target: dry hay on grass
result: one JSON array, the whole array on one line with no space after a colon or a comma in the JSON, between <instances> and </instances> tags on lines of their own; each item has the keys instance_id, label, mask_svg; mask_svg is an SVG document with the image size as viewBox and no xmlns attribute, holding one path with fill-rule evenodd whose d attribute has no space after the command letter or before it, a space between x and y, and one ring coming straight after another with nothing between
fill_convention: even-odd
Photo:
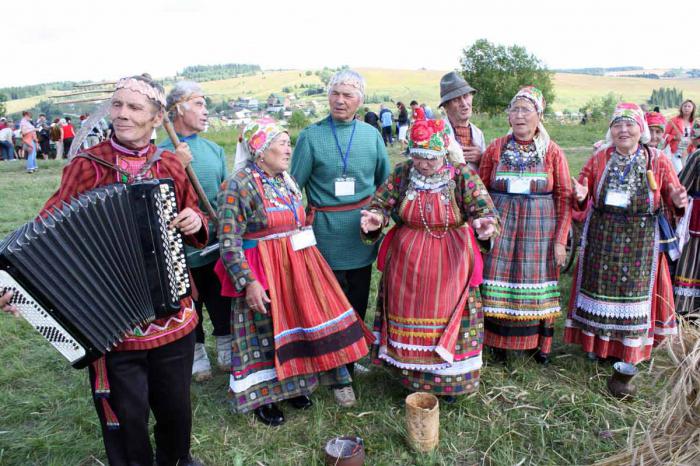
<instances>
[{"instance_id":1,"label":"dry hay on grass","mask_svg":"<svg viewBox=\"0 0 700 466\"><path fill-rule=\"evenodd\" d=\"M693 323L681 322L679 337L668 339L666 344L670 357L664 367L660 367L659 377L667 377L664 396L657 415L648 428L637 425L630 431L628 449L596 464L600 466L637 465L700 465L700 324L700 319Z\"/></svg>"}]
</instances>

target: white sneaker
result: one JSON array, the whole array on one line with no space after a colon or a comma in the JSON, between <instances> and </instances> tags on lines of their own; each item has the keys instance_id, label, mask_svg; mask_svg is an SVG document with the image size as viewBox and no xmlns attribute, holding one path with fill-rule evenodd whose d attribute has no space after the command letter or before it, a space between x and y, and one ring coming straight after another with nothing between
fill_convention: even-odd
<instances>
[{"instance_id":1,"label":"white sneaker","mask_svg":"<svg viewBox=\"0 0 700 466\"><path fill-rule=\"evenodd\" d=\"M217 363L219 370L227 372L231 370L231 359L232 347L231 349L232 338L230 334L225 336L216 336L217 356Z\"/></svg>"},{"instance_id":2,"label":"white sneaker","mask_svg":"<svg viewBox=\"0 0 700 466\"><path fill-rule=\"evenodd\" d=\"M352 407L356 404L356 398L352 386L349 385L344 387L340 388L333 389L334 396L336 402L339 406L347 408Z\"/></svg>"},{"instance_id":3,"label":"white sneaker","mask_svg":"<svg viewBox=\"0 0 700 466\"><path fill-rule=\"evenodd\" d=\"M192 374L196 382L201 382L212 378L211 366L203 343L195 343L194 356L192 370Z\"/></svg>"}]
</instances>

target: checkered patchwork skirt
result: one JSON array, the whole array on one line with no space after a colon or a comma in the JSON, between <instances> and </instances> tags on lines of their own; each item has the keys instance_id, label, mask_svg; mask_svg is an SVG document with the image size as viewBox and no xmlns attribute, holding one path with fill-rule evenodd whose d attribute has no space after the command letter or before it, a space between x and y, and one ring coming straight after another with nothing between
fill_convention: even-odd
<instances>
[{"instance_id":1,"label":"checkered patchwork skirt","mask_svg":"<svg viewBox=\"0 0 700 466\"><path fill-rule=\"evenodd\" d=\"M248 307L243 296L232 300L232 363L230 380L231 410L237 413L245 413L267 404L304 395L308 396L320 385L340 385L349 384L352 380L345 366L322 373L288 377L281 381L276 376L274 357L275 352L272 320L270 316L255 312Z\"/></svg>"},{"instance_id":2,"label":"checkered patchwork skirt","mask_svg":"<svg viewBox=\"0 0 700 466\"><path fill-rule=\"evenodd\" d=\"M502 220L502 233L495 241L492 251L484 256L484 281L481 288L483 296L485 323L485 346L511 350L539 349L546 354L551 350L554 320L560 313L560 296L558 284L559 273L554 260L554 251L556 220L556 209L551 195L515 195L493 192L492 197Z\"/></svg>"}]
</instances>

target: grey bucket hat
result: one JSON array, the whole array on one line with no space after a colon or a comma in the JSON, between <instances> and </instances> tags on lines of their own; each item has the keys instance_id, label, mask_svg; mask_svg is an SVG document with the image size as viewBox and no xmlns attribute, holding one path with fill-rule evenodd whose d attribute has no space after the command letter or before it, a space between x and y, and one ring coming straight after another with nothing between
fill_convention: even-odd
<instances>
[{"instance_id":1,"label":"grey bucket hat","mask_svg":"<svg viewBox=\"0 0 700 466\"><path fill-rule=\"evenodd\" d=\"M471 93L475 93L476 89L472 88L457 72L452 71L446 74L441 78L440 85L440 95L441 99L439 107L443 105L448 101L459 96Z\"/></svg>"}]
</instances>

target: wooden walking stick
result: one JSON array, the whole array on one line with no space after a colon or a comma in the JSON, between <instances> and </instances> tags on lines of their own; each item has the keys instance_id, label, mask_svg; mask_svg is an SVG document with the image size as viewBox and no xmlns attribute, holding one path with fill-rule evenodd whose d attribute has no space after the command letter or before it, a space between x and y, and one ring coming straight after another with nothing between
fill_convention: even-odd
<instances>
[{"instance_id":1,"label":"wooden walking stick","mask_svg":"<svg viewBox=\"0 0 700 466\"><path fill-rule=\"evenodd\" d=\"M195 190L196 193L210 218L211 222L213 223L215 228L218 228L218 220L217 215L206 196L200 183L190 164L188 164L185 168L188 177ZM163 122L163 126L169 137L175 149L180 143L179 139L166 112Z\"/></svg>"}]
</instances>

